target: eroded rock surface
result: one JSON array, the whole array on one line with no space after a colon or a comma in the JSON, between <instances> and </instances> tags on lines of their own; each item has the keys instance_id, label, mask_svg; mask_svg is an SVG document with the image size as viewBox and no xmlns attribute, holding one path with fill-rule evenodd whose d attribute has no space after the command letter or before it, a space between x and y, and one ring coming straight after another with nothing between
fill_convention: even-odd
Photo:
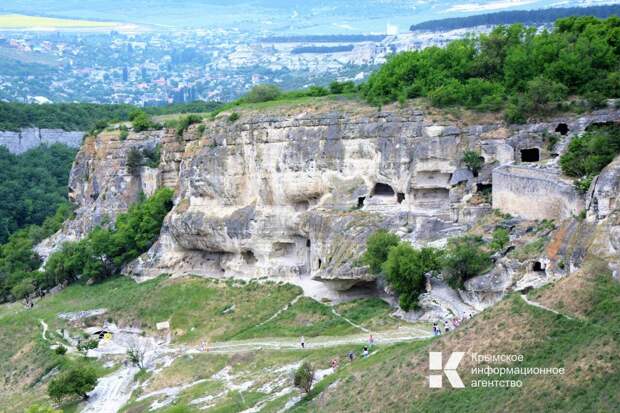
<instances>
[{"instance_id":1,"label":"eroded rock surface","mask_svg":"<svg viewBox=\"0 0 620 413\"><path fill-rule=\"evenodd\" d=\"M80 238L96 225L106 224L135 201L141 192L150 193L160 186L175 188L175 206L165 220L159 240L147 253L126 267L125 273L143 281L163 273L246 278L269 277L305 285L327 285L332 291L345 290L357 284L373 283L376 277L357 261L368 236L379 228L386 228L417 245L442 241L451 236L461 234L492 210L490 193L507 188L496 188L494 170L517 167L529 171L524 176L542 171L557 179L550 179L550 187L564 185L552 203L558 204L573 188L558 177L557 153L590 124L620 118L619 111L607 110L576 118L509 127L500 122L474 124L433 118L418 109L391 108L386 112L352 104L345 108L329 106L241 113L239 121L229 122L227 114L203 123L204 129L193 124L180 139L173 130L133 134L122 143L114 132L87 139L78 156L71 175L71 198L77 205L76 218L66 224L64 229L38 247L44 256L64 241ZM514 270L497 267L494 273L469 283L463 296L472 308L481 308L494 302L514 286ZM129 175L125 166L127 152L131 146L150 147L160 143L162 156L158 169L143 169L138 177ZM461 161L465 150L479 150L486 164L475 177ZM566 209L549 208L562 218L586 204L577 194ZM523 216L533 204L522 203L510 213ZM548 148L546 135L555 132L560 140L554 148ZM603 189L602 180L597 200L610 195L613 182ZM521 196L521 189L512 187L513 196ZM532 192L532 203L543 201Z\"/></svg>"}]
</instances>

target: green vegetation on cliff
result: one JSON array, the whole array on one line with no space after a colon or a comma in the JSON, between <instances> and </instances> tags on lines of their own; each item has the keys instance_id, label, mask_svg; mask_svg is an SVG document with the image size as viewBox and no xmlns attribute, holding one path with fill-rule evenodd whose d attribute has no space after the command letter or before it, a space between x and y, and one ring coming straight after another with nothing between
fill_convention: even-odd
<instances>
[{"instance_id":1,"label":"green vegetation on cliff","mask_svg":"<svg viewBox=\"0 0 620 413\"><path fill-rule=\"evenodd\" d=\"M446 247L442 249L427 247L419 249L412 247L409 242L403 241L396 235L384 230L377 231L368 238L366 252L362 255L361 262L368 265L372 273L383 273L390 287L399 298L400 306L406 311L418 307L418 296L426 291L426 276L443 272L447 277L448 283L455 288L462 288L464 281L491 269L492 261L489 251L495 250L508 243L508 233L501 229L494 235L493 240L489 245L485 245L482 238L468 235L460 237L451 238Z\"/></svg>"},{"instance_id":2,"label":"green vegetation on cliff","mask_svg":"<svg viewBox=\"0 0 620 413\"><path fill-rule=\"evenodd\" d=\"M362 87L362 95L372 104L379 105L408 98L427 97L436 106L458 105L477 110L497 110L505 108L507 120L514 122L524 122L529 116L546 114L558 108L561 102L571 95L580 95L589 100L592 106L600 105L605 97L620 97L620 18L614 17L604 20L588 17L572 17L556 21L553 31L537 33L535 29L517 25L496 27L491 33L452 42L445 48L431 47L422 50L397 54L372 75Z\"/></svg>"},{"instance_id":3,"label":"green vegetation on cliff","mask_svg":"<svg viewBox=\"0 0 620 413\"><path fill-rule=\"evenodd\" d=\"M61 250L51 255L47 261L44 274L33 281L36 285L40 282L48 287L62 283L66 281L73 282L82 277L94 280L100 280L117 274L122 265L136 258L142 253L148 250L158 237L163 220L172 207L172 201L173 191L166 188L158 191L151 197L130 207L129 211L118 216L113 228L96 228L84 239L78 242L64 244Z\"/></svg>"},{"instance_id":4,"label":"green vegetation on cliff","mask_svg":"<svg viewBox=\"0 0 620 413\"><path fill-rule=\"evenodd\" d=\"M50 288L65 282L74 282L83 277L87 279L100 280L116 274L122 265L136 258L153 244L157 238L164 218L172 206L172 191L168 189L161 189L150 198L132 206L127 213L118 215L113 229L97 227L82 241L65 243L61 249L50 256L44 271L39 271L41 260L32 248L37 243L57 230L71 211L65 208L59 209L57 215L47 220L42 227L32 226L13 235L8 242L0 247L0 301L23 298L38 290Z\"/></svg>"},{"instance_id":5,"label":"green vegetation on cliff","mask_svg":"<svg viewBox=\"0 0 620 413\"><path fill-rule=\"evenodd\" d=\"M601 172L620 152L620 126L617 124L604 124L602 125L594 125L587 130L583 135L576 137L571 141L566 152L560 157L560 163L563 173L571 177L580 178L576 182L576 186L582 193L588 190L593 178Z\"/></svg>"}]
</instances>

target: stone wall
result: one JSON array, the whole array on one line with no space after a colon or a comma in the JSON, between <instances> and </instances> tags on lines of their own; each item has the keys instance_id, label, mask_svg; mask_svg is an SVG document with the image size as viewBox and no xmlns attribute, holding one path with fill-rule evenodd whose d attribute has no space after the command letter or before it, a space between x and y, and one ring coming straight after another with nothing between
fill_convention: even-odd
<instances>
[{"instance_id":1,"label":"stone wall","mask_svg":"<svg viewBox=\"0 0 620 413\"><path fill-rule=\"evenodd\" d=\"M492 177L493 185L492 200L493 208L499 209L503 212L531 220L548 219L562 219L578 215L585 207L584 197L577 192L571 182L562 180L557 169L552 167L548 169L514 165L508 165L494 169Z\"/></svg>"},{"instance_id":2,"label":"stone wall","mask_svg":"<svg viewBox=\"0 0 620 413\"><path fill-rule=\"evenodd\" d=\"M84 136L84 132L72 132L56 129L24 128L17 132L9 131L0 131L0 146L6 146L11 153L18 154L37 147L43 144L61 143L74 148L79 148L82 142Z\"/></svg>"}]
</instances>

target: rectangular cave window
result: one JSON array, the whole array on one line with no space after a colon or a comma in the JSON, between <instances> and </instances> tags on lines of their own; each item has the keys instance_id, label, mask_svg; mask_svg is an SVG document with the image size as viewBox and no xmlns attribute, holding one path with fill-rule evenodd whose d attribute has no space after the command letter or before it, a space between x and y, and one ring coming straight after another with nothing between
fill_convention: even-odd
<instances>
[{"instance_id":1,"label":"rectangular cave window","mask_svg":"<svg viewBox=\"0 0 620 413\"><path fill-rule=\"evenodd\" d=\"M545 270L542 265L541 262L537 261L533 263L533 268L532 266L533 271L538 272L545 272Z\"/></svg>"},{"instance_id":2,"label":"rectangular cave window","mask_svg":"<svg viewBox=\"0 0 620 413\"><path fill-rule=\"evenodd\" d=\"M537 148L529 148L527 149L522 149L521 152L521 161L524 162L536 162L540 161L540 150Z\"/></svg>"},{"instance_id":3,"label":"rectangular cave window","mask_svg":"<svg viewBox=\"0 0 620 413\"><path fill-rule=\"evenodd\" d=\"M318 269L320 269L322 265L322 261L319 257L318 262Z\"/></svg>"},{"instance_id":4,"label":"rectangular cave window","mask_svg":"<svg viewBox=\"0 0 620 413\"><path fill-rule=\"evenodd\" d=\"M360 208L361 208L365 205L364 204L366 197L358 197L357 207Z\"/></svg>"},{"instance_id":5,"label":"rectangular cave window","mask_svg":"<svg viewBox=\"0 0 620 413\"><path fill-rule=\"evenodd\" d=\"M405 199L405 194L400 192L398 193L397 194L397 201L399 204L403 202Z\"/></svg>"},{"instance_id":6,"label":"rectangular cave window","mask_svg":"<svg viewBox=\"0 0 620 413\"><path fill-rule=\"evenodd\" d=\"M309 248L311 247L311 241L312 240L308 239L306 241L306 247Z\"/></svg>"}]
</instances>

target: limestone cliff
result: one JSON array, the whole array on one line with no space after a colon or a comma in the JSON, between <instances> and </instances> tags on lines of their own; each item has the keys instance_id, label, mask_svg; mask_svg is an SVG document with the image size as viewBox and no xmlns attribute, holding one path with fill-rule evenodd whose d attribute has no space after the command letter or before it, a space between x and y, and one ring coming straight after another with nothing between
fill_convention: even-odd
<instances>
[{"instance_id":1,"label":"limestone cliff","mask_svg":"<svg viewBox=\"0 0 620 413\"><path fill-rule=\"evenodd\" d=\"M159 241L148 252L127 267L125 272L141 280L164 273L247 278L264 277L277 278L324 291L319 295L375 281L375 277L357 262L369 234L384 227L417 244L441 241L470 229L480 218L491 211L491 188L493 206L530 219L548 218L562 219L582 209L586 201L569 185L548 177L558 176L557 155L574 136L593 123L620 119L619 111L608 110L573 118L554 119L549 122L509 127L498 121L465 121L439 117L417 109L392 107L382 112L357 104L330 103L314 107L276 108L259 112L241 111L240 119L232 123L224 113L214 120L191 126L179 139L173 130L133 134L121 142L117 133L107 132L86 140L77 157L70 179L71 200L77 205L76 218L37 248L44 256L68 239L78 239L95 226L111 222L117 213L125 210L142 192L149 193L163 185L176 190L175 207L166 218ZM126 172L126 154L131 146L151 147L160 143L162 156L158 169L145 168L135 177ZM482 281L470 285L476 296L489 292L499 297L514 284L509 275L489 284ZM486 163L476 177L461 162L465 150L479 150ZM492 185L497 176L493 171L502 171L502 189ZM547 134L556 134L560 141L550 149ZM528 207L537 210L536 216L527 216ZM599 200L612 189L596 192ZM527 195L530 202L513 201ZM545 185L540 184L540 173L546 177Z\"/></svg>"},{"instance_id":2,"label":"limestone cliff","mask_svg":"<svg viewBox=\"0 0 620 413\"><path fill-rule=\"evenodd\" d=\"M49 144L60 143L68 146L77 148L81 145L84 134L83 132L74 132L55 129L24 128L18 131L0 131L0 146L4 146L12 153L19 154L44 144Z\"/></svg>"}]
</instances>

